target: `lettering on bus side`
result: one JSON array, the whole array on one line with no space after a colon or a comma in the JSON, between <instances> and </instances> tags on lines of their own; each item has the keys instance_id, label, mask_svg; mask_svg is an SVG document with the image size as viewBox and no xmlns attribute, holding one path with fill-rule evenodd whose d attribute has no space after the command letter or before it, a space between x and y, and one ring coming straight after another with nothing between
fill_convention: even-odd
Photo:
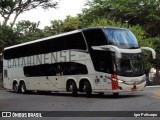
<instances>
[{"instance_id":1,"label":"lettering on bus side","mask_svg":"<svg viewBox=\"0 0 160 120\"><path fill-rule=\"evenodd\" d=\"M8 68L20 67L29 66L42 64L46 64L60 62L74 61L74 60L78 59L77 54L73 53L75 52L69 51L59 51L61 52L48 53L44 54L36 55L25 57L18 58L14 59L11 59L6 62L8 62L7 65L8 63Z\"/></svg>"}]
</instances>

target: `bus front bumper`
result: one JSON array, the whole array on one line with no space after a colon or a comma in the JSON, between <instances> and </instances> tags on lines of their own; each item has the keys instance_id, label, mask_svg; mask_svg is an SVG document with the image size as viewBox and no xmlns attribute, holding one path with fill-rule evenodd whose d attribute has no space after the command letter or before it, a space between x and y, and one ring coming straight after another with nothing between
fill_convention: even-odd
<instances>
[{"instance_id":1,"label":"bus front bumper","mask_svg":"<svg viewBox=\"0 0 160 120\"><path fill-rule=\"evenodd\" d=\"M118 83L118 89L117 90L113 90L113 92L130 92L139 91L143 91L145 87L146 83L146 81L141 82L143 83L134 82L130 83Z\"/></svg>"}]
</instances>

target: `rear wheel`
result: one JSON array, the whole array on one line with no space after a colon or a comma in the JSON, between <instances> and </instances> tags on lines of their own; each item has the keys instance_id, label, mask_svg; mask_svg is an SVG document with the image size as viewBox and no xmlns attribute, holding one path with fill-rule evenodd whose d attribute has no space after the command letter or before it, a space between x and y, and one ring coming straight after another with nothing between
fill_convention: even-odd
<instances>
[{"instance_id":1,"label":"rear wheel","mask_svg":"<svg viewBox=\"0 0 160 120\"><path fill-rule=\"evenodd\" d=\"M71 81L70 86L69 88L72 93L72 96L77 96L77 87L75 82L73 81Z\"/></svg>"},{"instance_id":2,"label":"rear wheel","mask_svg":"<svg viewBox=\"0 0 160 120\"><path fill-rule=\"evenodd\" d=\"M14 83L13 85L13 89L15 93L19 93L20 91L18 83Z\"/></svg>"},{"instance_id":3,"label":"rear wheel","mask_svg":"<svg viewBox=\"0 0 160 120\"><path fill-rule=\"evenodd\" d=\"M91 97L92 90L91 87L90 83L87 81L85 81L84 89L86 93L86 97Z\"/></svg>"}]
</instances>

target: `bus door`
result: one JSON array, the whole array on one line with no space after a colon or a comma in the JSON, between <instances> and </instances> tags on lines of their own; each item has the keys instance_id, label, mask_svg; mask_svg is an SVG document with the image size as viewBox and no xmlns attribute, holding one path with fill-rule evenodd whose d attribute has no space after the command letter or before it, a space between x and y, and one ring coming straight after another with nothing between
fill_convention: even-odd
<instances>
[{"instance_id":1,"label":"bus door","mask_svg":"<svg viewBox=\"0 0 160 120\"><path fill-rule=\"evenodd\" d=\"M65 87L64 83L65 85L63 74L63 69L61 63L58 63L53 66L54 68L55 75L51 77L49 77L50 82L51 81L55 88L56 89L58 90L66 88Z\"/></svg>"},{"instance_id":2,"label":"bus door","mask_svg":"<svg viewBox=\"0 0 160 120\"><path fill-rule=\"evenodd\" d=\"M102 91L107 90L111 90L112 88L111 75L112 74L104 74L106 75L102 74L100 75L101 89Z\"/></svg>"}]
</instances>

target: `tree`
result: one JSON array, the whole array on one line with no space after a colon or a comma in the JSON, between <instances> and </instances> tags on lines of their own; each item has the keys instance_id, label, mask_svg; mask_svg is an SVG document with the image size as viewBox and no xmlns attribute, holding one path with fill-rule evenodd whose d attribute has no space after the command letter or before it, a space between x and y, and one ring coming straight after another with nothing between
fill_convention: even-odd
<instances>
[{"instance_id":1,"label":"tree","mask_svg":"<svg viewBox=\"0 0 160 120\"><path fill-rule=\"evenodd\" d=\"M33 40L39 39L44 37L43 31L42 30L38 28L40 23L41 22L34 23L36 22L30 22L28 19L27 21L23 20L21 21L20 21L17 23L15 28L14 28L15 30L15 32L16 30L19 35L19 42L21 42L21 43Z\"/></svg>"},{"instance_id":2,"label":"tree","mask_svg":"<svg viewBox=\"0 0 160 120\"><path fill-rule=\"evenodd\" d=\"M79 29L83 27L82 24L82 23L78 17L75 17L67 16L66 19L62 20L57 20L51 21L51 25L50 27L46 26L44 30L46 36L47 35L53 35L62 33L71 31Z\"/></svg>"},{"instance_id":3,"label":"tree","mask_svg":"<svg viewBox=\"0 0 160 120\"><path fill-rule=\"evenodd\" d=\"M63 31L66 32L72 31L75 30L82 28L82 23L81 25L82 22L78 19L80 18L76 17L67 16L67 17L63 22Z\"/></svg>"},{"instance_id":4,"label":"tree","mask_svg":"<svg viewBox=\"0 0 160 120\"><path fill-rule=\"evenodd\" d=\"M156 60L151 62L155 63L154 64L157 71L157 75L158 73L158 72L160 69L160 61L159 63L160 59L160 38L149 38L152 39L154 48L155 48L156 52Z\"/></svg>"},{"instance_id":5,"label":"tree","mask_svg":"<svg viewBox=\"0 0 160 120\"><path fill-rule=\"evenodd\" d=\"M6 47L16 44L21 43L19 41L19 37L18 32L15 31L9 26L0 25L0 54L2 52L4 47Z\"/></svg>"},{"instance_id":6,"label":"tree","mask_svg":"<svg viewBox=\"0 0 160 120\"><path fill-rule=\"evenodd\" d=\"M9 20L11 15L14 14L14 19L11 25L12 28L15 23L18 16L22 13L26 11L28 11L32 9L34 9L38 7L41 7L45 9L50 8L56 8L56 7L58 3L58 2L51 0L1 0L0 3L0 15L3 17L4 21L3 25L7 25L8 21Z\"/></svg>"},{"instance_id":7,"label":"tree","mask_svg":"<svg viewBox=\"0 0 160 120\"><path fill-rule=\"evenodd\" d=\"M92 21L98 17L105 18L109 18L110 20L114 20L119 21L123 23L127 23L132 26L137 25L139 25L143 27L143 28L147 33L147 37L155 37L160 35L159 31L160 27L159 25L160 23L160 1L158 0L90 0L88 3L89 8L83 10L83 18L87 19L91 22Z\"/></svg>"}]
</instances>

